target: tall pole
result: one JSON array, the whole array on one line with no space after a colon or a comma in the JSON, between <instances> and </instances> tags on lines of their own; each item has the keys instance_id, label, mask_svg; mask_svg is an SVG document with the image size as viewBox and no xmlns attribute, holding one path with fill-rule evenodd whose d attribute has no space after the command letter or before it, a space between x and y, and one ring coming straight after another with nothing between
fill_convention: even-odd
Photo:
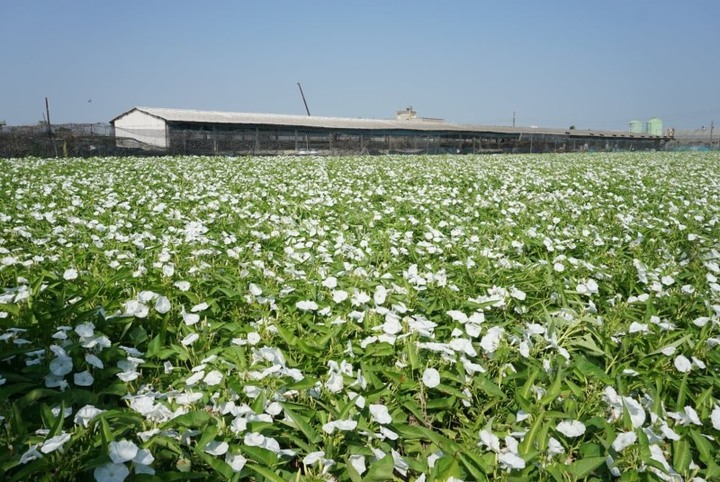
<instances>
[{"instance_id":1,"label":"tall pole","mask_svg":"<svg viewBox=\"0 0 720 482\"><path fill-rule=\"evenodd\" d=\"M50 144L54 147L55 153L55 157L57 157L57 148L54 144L52 134L52 130L50 116L49 106L49 102L47 97L45 97L46 115L48 129L48 133Z\"/></svg>"},{"instance_id":2,"label":"tall pole","mask_svg":"<svg viewBox=\"0 0 720 482\"><path fill-rule=\"evenodd\" d=\"M516 114L517 113L513 112L513 117L512 126L515 127L515 122Z\"/></svg>"},{"instance_id":3,"label":"tall pole","mask_svg":"<svg viewBox=\"0 0 720 482\"><path fill-rule=\"evenodd\" d=\"M306 100L300 83L298 81L297 84L299 88L301 94L306 110L308 116L311 116Z\"/></svg>"},{"instance_id":4,"label":"tall pole","mask_svg":"<svg viewBox=\"0 0 720 482\"><path fill-rule=\"evenodd\" d=\"M714 121L711 121L710 128L710 144L712 144L713 135L714 127Z\"/></svg>"}]
</instances>

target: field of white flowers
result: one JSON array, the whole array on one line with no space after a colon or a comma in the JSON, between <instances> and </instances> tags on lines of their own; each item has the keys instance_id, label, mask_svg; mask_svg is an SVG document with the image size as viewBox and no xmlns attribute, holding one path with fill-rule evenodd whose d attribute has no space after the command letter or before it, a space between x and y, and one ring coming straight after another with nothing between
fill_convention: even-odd
<instances>
[{"instance_id":1,"label":"field of white flowers","mask_svg":"<svg viewBox=\"0 0 720 482\"><path fill-rule=\"evenodd\" d=\"M624 153L505 156L294 158L125 158L0 160L0 479L5 480L335 480L339 481L534 480L718 480L720 471L720 156L716 153Z\"/></svg>"}]
</instances>

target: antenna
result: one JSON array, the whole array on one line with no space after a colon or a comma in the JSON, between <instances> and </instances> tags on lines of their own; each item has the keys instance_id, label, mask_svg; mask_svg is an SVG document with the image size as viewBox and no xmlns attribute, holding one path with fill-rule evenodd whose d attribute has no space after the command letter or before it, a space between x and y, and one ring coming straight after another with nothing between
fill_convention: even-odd
<instances>
[{"instance_id":1,"label":"antenna","mask_svg":"<svg viewBox=\"0 0 720 482\"><path fill-rule=\"evenodd\" d=\"M305 107L306 111L308 116L311 116L305 97L301 86L300 82L297 82L297 84L299 88Z\"/></svg>"}]
</instances>

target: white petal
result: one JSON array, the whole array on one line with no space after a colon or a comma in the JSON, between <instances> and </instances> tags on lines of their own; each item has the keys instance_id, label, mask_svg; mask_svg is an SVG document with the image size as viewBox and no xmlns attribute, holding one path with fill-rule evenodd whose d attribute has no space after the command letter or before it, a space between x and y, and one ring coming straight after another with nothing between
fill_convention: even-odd
<instances>
[{"instance_id":1,"label":"white petal","mask_svg":"<svg viewBox=\"0 0 720 482\"><path fill-rule=\"evenodd\" d=\"M303 464L308 466L313 464L321 460L325 456L325 452L323 451L315 451L317 452L312 452L307 455L307 456L303 458Z\"/></svg>"},{"instance_id":2,"label":"white petal","mask_svg":"<svg viewBox=\"0 0 720 482\"><path fill-rule=\"evenodd\" d=\"M164 296L159 296L157 300L156 299L155 310L159 313L164 314L168 312L171 308L171 304L168 298Z\"/></svg>"},{"instance_id":3,"label":"white petal","mask_svg":"<svg viewBox=\"0 0 720 482\"><path fill-rule=\"evenodd\" d=\"M422 378L423 384L429 388L437 387L440 383L440 374L436 369L432 368L427 368L424 372Z\"/></svg>"},{"instance_id":4,"label":"white petal","mask_svg":"<svg viewBox=\"0 0 720 482\"><path fill-rule=\"evenodd\" d=\"M349 461L353 468L361 475L366 471L365 457L361 455L352 455L349 457Z\"/></svg>"},{"instance_id":5,"label":"white petal","mask_svg":"<svg viewBox=\"0 0 720 482\"><path fill-rule=\"evenodd\" d=\"M369 410L373 419L380 424L385 424L392 423L392 418L389 413L388 409L385 405L379 404L369 404Z\"/></svg>"},{"instance_id":6,"label":"white petal","mask_svg":"<svg viewBox=\"0 0 720 482\"><path fill-rule=\"evenodd\" d=\"M619 434L618 434L612 444L613 449L618 452L622 452L626 448L634 444L637 440L637 436L635 432L624 432Z\"/></svg>"},{"instance_id":7,"label":"white petal","mask_svg":"<svg viewBox=\"0 0 720 482\"><path fill-rule=\"evenodd\" d=\"M498 460L503 468L512 469L523 469L526 465L524 460L516 454L509 452L498 454Z\"/></svg>"},{"instance_id":8,"label":"white petal","mask_svg":"<svg viewBox=\"0 0 720 482\"><path fill-rule=\"evenodd\" d=\"M113 462L117 464L126 462L134 459L138 452L138 447L134 442L126 440L122 440L118 442L112 441L109 445L109 455Z\"/></svg>"},{"instance_id":9,"label":"white petal","mask_svg":"<svg viewBox=\"0 0 720 482\"><path fill-rule=\"evenodd\" d=\"M207 454L218 456L223 455L229 450L229 446L226 442L222 441L211 441L205 446L204 450Z\"/></svg>"},{"instance_id":10,"label":"white petal","mask_svg":"<svg viewBox=\"0 0 720 482\"><path fill-rule=\"evenodd\" d=\"M711 421L714 429L720 431L720 406L716 405L715 406L711 414Z\"/></svg>"},{"instance_id":11,"label":"white petal","mask_svg":"<svg viewBox=\"0 0 720 482\"><path fill-rule=\"evenodd\" d=\"M688 373L692 368L692 363L688 358L681 354L676 357L674 361L674 365L676 369L682 373Z\"/></svg>"},{"instance_id":12,"label":"white petal","mask_svg":"<svg viewBox=\"0 0 720 482\"><path fill-rule=\"evenodd\" d=\"M574 420L569 421L563 421L558 424L556 428L558 431L567 437L572 438L577 437L585 433L586 427L582 422Z\"/></svg>"}]
</instances>

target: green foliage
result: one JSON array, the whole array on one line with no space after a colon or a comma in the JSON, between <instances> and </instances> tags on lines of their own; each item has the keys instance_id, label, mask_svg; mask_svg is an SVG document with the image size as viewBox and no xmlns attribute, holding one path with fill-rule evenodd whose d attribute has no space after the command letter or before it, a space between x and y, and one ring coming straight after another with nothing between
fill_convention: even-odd
<instances>
[{"instance_id":1,"label":"green foliage","mask_svg":"<svg viewBox=\"0 0 720 482\"><path fill-rule=\"evenodd\" d=\"M423 474L427 480L650 480L659 474L720 479L716 442L720 434L720 350L720 193L716 154L629 153L608 155L296 158L133 158L4 160L0 183L0 480L111 480L110 471L132 480L415 480Z\"/></svg>"}]
</instances>

